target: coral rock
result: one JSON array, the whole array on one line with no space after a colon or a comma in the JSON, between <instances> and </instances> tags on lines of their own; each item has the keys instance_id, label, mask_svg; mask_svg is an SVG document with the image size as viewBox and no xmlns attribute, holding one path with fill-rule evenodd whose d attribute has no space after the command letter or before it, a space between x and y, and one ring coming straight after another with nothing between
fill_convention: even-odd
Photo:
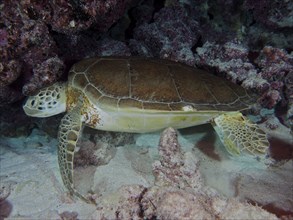
<instances>
[{"instance_id":1,"label":"coral rock","mask_svg":"<svg viewBox=\"0 0 293 220\"><path fill-rule=\"evenodd\" d=\"M226 199L219 196L201 192L189 191L172 187L152 187L145 192L141 200L142 208L144 216L148 219L158 218L159 219L187 219L239 219L279 219L274 215L260 208L246 203L241 203L235 199Z\"/></svg>"},{"instance_id":2,"label":"coral rock","mask_svg":"<svg viewBox=\"0 0 293 220\"><path fill-rule=\"evenodd\" d=\"M22 91L26 94L32 94L42 87L56 81L62 72L59 72L62 61L57 56L56 45L52 37L50 36L48 28L44 22L35 18L31 10L27 1L4 1L1 5L0 16L2 19L2 24L0 34L0 44L2 45L0 48L1 59L0 72L1 73L0 86L2 90L0 98L0 103L12 103L18 99L23 85L28 81L29 82ZM10 94L10 100L5 99L3 90L5 90L5 94ZM20 79L16 86L12 86L17 79ZM3 87L8 85L10 86L3 89ZM28 8L25 7L27 3Z\"/></svg>"},{"instance_id":3,"label":"coral rock","mask_svg":"<svg viewBox=\"0 0 293 220\"><path fill-rule=\"evenodd\" d=\"M289 123L291 127L292 133L293 131L293 70L287 74L287 75L285 79L285 89L286 87L285 93L288 100L288 106L287 117L289 121Z\"/></svg>"},{"instance_id":4,"label":"coral rock","mask_svg":"<svg viewBox=\"0 0 293 220\"><path fill-rule=\"evenodd\" d=\"M132 220L144 219L141 212L140 201L145 189L143 186L137 185L132 185L130 186L124 186L120 188L117 192L107 196L102 199L98 204L97 209L93 215L92 214L92 219L120 219L134 219Z\"/></svg>"},{"instance_id":5,"label":"coral rock","mask_svg":"<svg viewBox=\"0 0 293 220\"><path fill-rule=\"evenodd\" d=\"M166 8L162 8L159 12L154 15L154 22L149 24L148 23L144 23L137 27L134 31L134 39L142 43L149 48L153 55L162 58L167 58L175 61L179 61L184 62L190 65L194 65L195 64L193 53L191 49L197 41L199 37L198 30L198 23L194 20L188 14L183 8L179 7L170 7Z\"/></svg>"},{"instance_id":6,"label":"coral rock","mask_svg":"<svg viewBox=\"0 0 293 220\"><path fill-rule=\"evenodd\" d=\"M293 66L293 57L284 50L267 46L253 59L248 49L241 44L228 42L222 45L206 42L203 47L197 48L196 60L196 64L201 67L214 70L217 72L225 73L228 78L235 83L241 83L241 85L247 89L252 89L258 91L260 95L259 103L264 107L269 108L274 108L280 101L285 106L290 100L291 89L284 91L284 86L287 88L292 88L291 84L290 72L292 72ZM288 113L290 119L291 114ZM288 92L285 91L290 91L288 97Z\"/></svg>"},{"instance_id":7,"label":"coral rock","mask_svg":"<svg viewBox=\"0 0 293 220\"><path fill-rule=\"evenodd\" d=\"M36 66L33 70L33 76L30 80L30 82L24 85L23 90L23 94L27 95L31 95L36 91L57 81L63 73L64 65L63 61L61 60L57 57L52 57L37 65Z\"/></svg>"},{"instance_id":8,"label":"coral rock","mask_svg":"<svg viewBox=\"0 0 293 220\"><path fill-rule=\"evenodd\" d=\"M80 148L78 152L76 153L75 158L75 165L79 166L92 165L98 166L99 165L104 165L108 163L115 155L116 151L116 149L114 146L102 141L97 142L96 144L90 141L81 141L83 142L79 143Z\"/></svg>"},{"instance_id":9,"label":"coral rock","mask_svg":"<svg viewBox=\"0 0 293 220\"><path fill-rule=\"evenodd\" d=\"M156 178L155 184L157 185L164 186L168 185L175 186L180 188L189 187L196 189L202 187L202 181L201 176L198 170L198 162L191 152L182 153L177 138L177 132L172 128L168 128L162 133L160 141L159 146L160 161L156 161L153 165L153 172Z\"/></svg>"},{"instance_id":10,"label":"coral rock","mask_svg":"<svg viewBox=\"0 0 293 220\"><path fill-rule=\"evenodd\" d=\"M3 86L9 85L15 81L19 76L21 73L21 69L22 65L21 62L20 62L16 60L11 60L7 62L0 63L0 84L1 88Z\"/></svg>"},{"instance_id":11,"label":"coral rock","mask_svg":"<svg viewBox=\"0 0 293 220\"><path fill-rule=\"evenodd\" d=\"M209 69L213 69L219 72L227 73L227 77L231 79L234 83L241 82L250 78L255 78L257 72L255 68L249 61L248 56L249 52L248 48L238 43L228 42L223 45L216 44L208 42L206 42L203 46L196 49L197 54L196 63L198 66ZM262 85L266 81L261 81ZM257 82L256 85L260 85Z\"/></svg>"},{"instance_id":12,"label":"coral rock","mask_svg":"<svg viewBox=\"0 0 293 220\"><path fill-rule=\"evenodd\" d=\"M67 211L63 212L60 214L59 215L61 219L62 220L78 220L78 213L76 212L72 212Z\"/></svg>"},{"instance_id":13,"label":"coral rock","mask_svg":"<svg viewBox=\"0 0 293 220\"><path fill-rule=\"evenodd\" d=\"M97 1L92 0L88 1L66 1L58 0L53 3L48 0L40 2L36 2L26 1L22 7L26 8L30 17L43 20L46 24L50 25L54 31L69 34L88 29L93 25L98 31L103 32L105 31L123 15L128 6L131 2L131 0L127 0L119 1L115 0Z\"/></svg>"},{"instance_id":14,"label":"coral rock","mask_svg":"<svg viewBox=\"0 0 293 220\"><path fill-rule=\"evenodd\" d=\"M11 189L11 184L7 182L0 182L0 204L10 195Z\"/></svg>"},{"instance_id":15,"label":"coral rock","mask_svg":"<svg viewBox=\"0 0 293 220\"><path fill-rule=\"evenodd\" d=\"M271 29L286 28L291 28L293 27L292 20L289 18L292 18L292 2L290 5L290 3L286 1L270 0L272 1L261 0L257 1L251 0L245 0L244 3L244 7L249 10L252 10L253 14L253 18L258 22L262 24Z\"/></svg>"},{"instance_id":16,"label":"coral rock","mask_svg":"<svg viewBox=\"0 0 293 220\"><path fill-rule=\"evenodd\" d=\"M144 211L144 216L149 219L155 218L162 219L179 219L186 219L184 220L193 219L213 219L213 215L208 212L203 205L205 199L202 195L198 194L191 193L177 188L161 188L153 187L147 191L142 200L142 208Z\"/></svg>"},{"instance_id":17,"label":"coral rock","mask_svg":"<svg viewBox=\"0 0 293 220\"><path fill-rule=\"evenodd\" d=\"M154 174L156 178L155 185L148 188L138 185L133 185L123 186L116 192L103 196L98 203L97 209L91 219L173 219L175 220L188 219L278 219L275 215L269 213L258 207L245 203L241 203L235 199L227 199L220 196L216 191L204 186L198 170L198 163L196 158L188 153L182 153L177 138L177 134L174 129L168 128L162 133L159 146L160 161L155 162L153 169Z\"/></svg>"},{"instance_id":18,"label":"coral rock","mask_svg":"<svg viewBox=\"0 0 293 220\"><path fill-rule=\"evenodd\" d=\"M261 69L260 75L264 79L269 83L269 88L262 97L263 106L270 108L273 108L278 102L282 100L284 105L290 101L290 95L291 92L287 89L284 95L284 85L285 88L291 88L290 83L290 74L293 70L293 56L289 54L284 50L267 46L263 48L263 49L258 57L255 61ZM287 95L289 91L289 96Z\"/></svg>"},{"instance_id":19,"label":"coral rock","mask_svg":"<svg viewBox=\"0 0 293 220\"><path fill-rule=\"evenodd\" d=\"M126 45L125 43L108 38L106 38L99 42L98 44L99 50L98 48L97 54L100 56L130 56L131 54L129 49Z\"/></svg>"}]
</instances>

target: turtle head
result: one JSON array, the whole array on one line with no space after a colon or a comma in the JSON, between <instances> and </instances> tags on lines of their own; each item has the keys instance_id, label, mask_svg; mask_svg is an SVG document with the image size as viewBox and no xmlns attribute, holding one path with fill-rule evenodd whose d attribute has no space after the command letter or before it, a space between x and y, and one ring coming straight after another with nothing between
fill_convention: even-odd
<instances>
[{"instance_id":1,"label":"turtle head","mask_svg":"<svg viewBox=\"0 0 293 220\"><path fill-rule=\"evenodd\" d=\"M58 82L54 84L39 91L36 95L33 96L29 96L25 103L23 107L25 113L30 116L35 117L47 117L59 114L66 111L66 90L67 84Z\"/></svg>"}]
</instances>

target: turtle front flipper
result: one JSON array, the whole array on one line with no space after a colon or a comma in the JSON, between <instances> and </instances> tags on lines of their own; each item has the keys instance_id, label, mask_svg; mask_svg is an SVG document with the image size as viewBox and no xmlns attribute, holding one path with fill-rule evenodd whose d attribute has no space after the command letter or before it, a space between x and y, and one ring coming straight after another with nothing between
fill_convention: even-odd
<instances>
[{"instance_id":1,"label":"turtle front flipper","mask_svg":"<svg viewBox=\"0 0 293 220\"><path fill-rule=\"evenodd\" d=\"M58 161L62 179L64 184L72 195L75 195L84 200L88 202L90 201L82 195L74 188L73 177L73 163L75 150L82 126L81 115L82 102L80 100L75 108L74 108L62 118L58 134L58 139L59 143L58 148Z\"/></svg>"},{"instance_id":2,"label":"turtle front flipper","mask_svg":"<svg viewBox=\"0 0 293 220\"><path fill-rule=\"evenodd\" d=\"M266 135L263 130L260 129L257 124L255 124L245 117L239 112L229 113L223 114L215 118L214 121L215 124L213 124L214 128L220 137L221 141L225 146L228 152L233 155L239 155L245 152L257 156L261 155L265 155L268 153L269 143Z\"/></svg>"}]
</instances>

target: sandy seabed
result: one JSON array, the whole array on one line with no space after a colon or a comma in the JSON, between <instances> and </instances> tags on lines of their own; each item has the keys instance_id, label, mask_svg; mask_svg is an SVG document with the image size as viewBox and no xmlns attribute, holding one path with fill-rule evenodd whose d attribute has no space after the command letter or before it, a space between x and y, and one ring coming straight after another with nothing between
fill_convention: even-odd
<instances>
[{"instance_id":1,"label":"sandy seabed","mask_svg":"<svg viewBox=\"0 0 293 220\"><path fill-rule=\"evenodd\" d=\"M60 177L57 159L57 140L35 128L30 136L17 138L0 138L0 181L2 189L0 196L0 219L6 218L11 219L66 219L67 215L74 219L91 219L96 210L96 206L77 199L73 199L67 194ZM178 136L179 142L184 152L191 152L199 161L199 168L206 186L213 188L220 194L229 198L235 198L242 202L248 201L280 216L285 215L293 217L293 172L292 159L282 160L277 167L269 168L253 158L239 159L229 157L219 139L210 125L203 126L180 130ZM160 137L160 132L147 134L134 134L135 144L120 146L116 146L116 151L113 157L107 164L99 166L76 167L76 187L83 193L90 190L100 197L107 196L116 191L122 186L132 184L138 184L148 188L154 184L154 177L152 171L152 165L159 157L157 148ZM273 145L281 145L276 140ZM292 147L292 143L287 143L286 146Z\"/></svg>"}]
</instances>

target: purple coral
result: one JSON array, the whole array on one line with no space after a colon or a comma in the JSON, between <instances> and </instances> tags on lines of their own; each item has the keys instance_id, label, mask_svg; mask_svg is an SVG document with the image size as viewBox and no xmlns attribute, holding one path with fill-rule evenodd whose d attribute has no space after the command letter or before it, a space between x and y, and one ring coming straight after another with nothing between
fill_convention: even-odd
<instances>
[{"instance_id":1,"label":"purple coral","mask_svg":"<svg viewBox=\"0 0 293 220\"><path fill-rule=\"evenodd\" d=\"M264 107L271 108L275 107L281 100L285 103L288 103L288 99L284 93L283 90L285 82L285 78L293 68L293 57L284 50L267 46L254 58L251 58L252 52L246 47L239 43L234 43L228 42L223 45L208 42L203 45L203 47L197 48L196 63L199 66L207 69L211 69L217 72L225 73L227 77L236 83L241 83L244 88L257 90L261 95L259 101Z\"/></svg>"},{"instance_id":2,"label":"purple coral","mask_svg":"<svg viewBox=\"0 0 293 220\"><path fill-rule=\"evenodd\" d=\"M8 35L7 31L4 29L0 29L0 46L3 47L1 46L6 46L8 43L7 35Z\"/></svg>"},{"instance_id":3,"label":"purple coral","mask_svg":"<svg viewBox=\"0 0 293 220\"><path fill-rule=\"evenodd\" d=\"M176 61L184 62L192 66L195 63L193 53L191 50L194 44L198 41L199 37L198 28L198 23L193 19L187 13L183 8L179 7L169 7L167 8L162 8L159 12L154 15L154 22L150 23L144 23L137 27L134 31L134 39L140 42L152 51L152 55L162 58L169 59Z\"/></svg>"},{"instance_id":4,"label":"purple coral","mask_svg":"<svg viewBox=\"0 0 293 220\"><path fill-rule=\"evenodd\" d=\"M250 62L248 58L249 52L248 48L241 44L232 42L228 42L223 45L216 44L214 43L206 42L203 46L196 49L197 54L196 55L196 65L200 67L213 70L219 72L226 73L228 78L235 83L237 82L241 82L251 76L256 74L256 70L254 66Z\"/></svg>"},{"instance_id":5,"label":"purple coral","mask_svg":"<svg viewBox=\"0 0 293 220\"><path fill-rule=\"evenodd\" d=\"M292 28L293 27L292 18L292 2L286 1L270 0L272 1L261 0L257 1L253 0L245 0L244 3L244 8L248 10L252 10L253 16L253 18L259 22L260 23L272 29L288 28Z\"/></svg>"},{"instance_id":6,"label":"purple coral","mask_svg":"<svg viewBox=\"0 0 293 220\"><path fill-rule=\"evenodd\" d=\"M21 71L22 63L16 60L10 60L7 62L0 63L0 86L6 85L10 85L12 83L18 78L21 73Z\"/></svg>"},{"instance_id":7,"label":"purple coral","mask_svg":"<svg viewBox=\"0 0 293 220\"><path fill-rule=\"evenodd\" d=\"M63 61L58 60L55 43L49 33L48 27L43 22L31 19L22 4L25 2L18 2L4 1L0 13L3 20L3 27L1 30L1 72L0 86L2 91L0 95L1 97L0 103L11 103L18 99L21 93L21 85L27 83L22 80L29 81L29 84L24 86L24 94L30 94L56 80L63 71L57 67L63 66ZM17 86L12 85L21 75L24 76ZM4 94L10 94L10 100L5 99ZM45 77L39 76L44 73Z\"/></svg>"},{"instance_id":8,"label":"purple coral","mask_svg":"<svg viewBox=\"0 0 293 220\"><path fill-rule=\"evenodd\" d=\"M36 65L33 69L33 75L29 82L23 87L23 94L28 95L29 95L34 91L36 91L41 88L49 85L55 82L59 79L63 72L64 66L63 61L59 59L61 58L56 57L52 57Z\"/></svg>"},{"instance_id":9,"label":"purple coral","mask_svg":"<svg viewBox=\"0 0 293 220\"><path fill-rule=\"evenodd\" d=\"M0 33L0 52L1 56L0 69L0 103L2 105L16 101L21 97L21 92L25 95L31 95L41 88L49 85L58 80L63 73L66 67L63 63L73 60L81 59L85 56L89 55L106 54L102 52L90 54L91 50L86 53L79 53L79 47L72 44L64 44L61 37L51 30L67 34L75 33L94 27L96 36L105 31L124 14L131 0L118 1L116 0L79 2L75 1L68 2L59 0L53 3L50 1L34 2L26 1L5 1L1 6L1 10L0 15L2 19ZM58 43L78 52L72 54L76 56L63 56L61 60L59 53L63 50L58 49L55 40L56 38ZM130 55L126 46L122 42L110 43L109 47L115 46L117 49L124 47L124 52L115 55ZM98 42L93 40L94 46L89 46L89 48L103 48L96 44ZM10 86L18 79L20 79L16 86ZM56 35L54 40L53 35ZM69 50L65 48L64 51Z\"/></svg>"},{"instance_id":10,"label":"purple coral","mask_svg":"<svg viewBox=\"0 0 293 220\"><path fill-rule=\"evenodd\" d=\"M32 18L41 20L52 27L53 30L58 32L67 34L74 33L81 31L86 30L92 26L100 32L104 32L108 30L110 26L120 18L125 12L128 6L131 2L131 0L124 0L120 1L116 0L96 1L95 0L87 1L66 1L58 0L53 2L48 0L43 1L39 1L31 2L27 1L23 6L27 10L30 17Z\"/></svg>"},{"instance_id":11,"label":"purple coral","mask_svg":"<svg viewBox=\"0 0 293 220\"><path fill-rule=\"evenodd\" d=\"M285 50L280 49L271 47L269 46L264 47L259 56L255 61L256 63L261 69L260 75L264 79L269 83L269 87L267 91L263 93L261 101L263 102L263 105L269 108L273 108L279 101L283 100L283 104L288 103L290 95L284 93L284 87L286 83L286 88L290 87L287 80L285 80L286 76L291 74L289 73L293 71L293 56L288 54Z\"/></svg>"},{"instance_id":12,"label":"purple coral","mask_svg":"<svg viewBox=\"0 0 293 220\"><path fill-rule=\"evenodd\" d=\"M100 56L129 56L131 55L130 50L124 42L122 42L108 38L107 38L98 42L98 47L97 54Z\"/></svg>"},{"instance_id":13,"label":"purple coral","mask_svg":"<svg viewBox=\"0 0 293 220\"><path fill-rule=\"evenodd\" d=\"M177 138L177 132L172 128L168 128L162 133L159 146L160 161L156 161L153 165L153 172L156 179L156 185L166 186L167 185L175 186L181 188L187 187L191 187L195 189L202 187L202 181L201 176L198 170L198 162L192 154L188 153L183 154Z\"/></svg>"},{"instance_id":14,"label":"purple coral","mask_svg":"<svg viewBox=\"0 0 293 220\"><path fill-rule=\"evenodd\" d=\"M285 82L285 93L286 97L288 100L288 106L287 117L289 121L289 123L291 127L291 131L293 132L293 70L287 74L287 75L284 82Z\"/></svg>"}]
</instances>

